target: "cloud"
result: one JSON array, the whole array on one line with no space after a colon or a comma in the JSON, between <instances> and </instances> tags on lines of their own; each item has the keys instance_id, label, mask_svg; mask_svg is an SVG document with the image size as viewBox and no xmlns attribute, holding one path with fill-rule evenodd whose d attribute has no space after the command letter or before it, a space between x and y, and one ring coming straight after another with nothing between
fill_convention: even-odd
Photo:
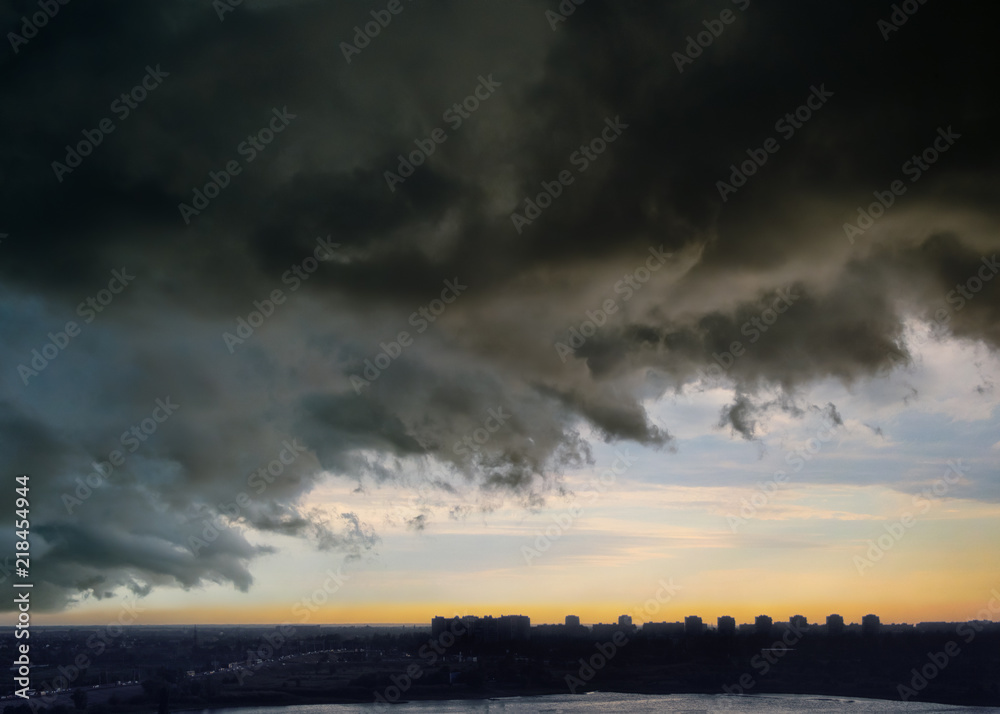
<instances>
[{"instance_id":1,"label":"cloud","mask_svg":"<svg viewBox=\"0 0 1000 714\"><path fill-rule=\"evenodd\" d=\"M203 558L185 550L193 526L179 517L198 504L215 510L245 491L256 501L242 516L247 529L296 535L355 559L375 546L378 535L349 514L331 520L302 506L317 473L392 483L407 469L443 470L482 491L537 505L558 484L561 472L593 461L586 434L675 450L670 425L657 426L646 413L649 400L692 384L737 340L745 351L724 375L734 394L719 423L752 440L773 386L790 395L825 378L852 384L912 358L904 324L949 309L944 335L1000 346L1000 303L992 283L958 309L946 297L998 250L993 89L967 70L990 77L989 29L929 5L921 14L947 56L926 53L925 37L909 26L886 44L876 29L877 11L854 3L831 8L751 6L698 61L679 74L670 53L701 27L702 10L685 2L651 6L590 0L553 33L540 2L411 4L348 65L338 48L371 9L362 2L247 3L220 23L210 6L178 0L152 6L109 0L65 7L26 47L4 59L2 89L9 105L22 108L0 118L4 230L0 271L2 354L0 442L7 472L30 472L39 489L36 532L47 548L37 558L48 607L62 607L83 593L102 597L120 587L252 585L247 566L259 552L240 531L226 531ZM853 247L841 227L946 125L964 137ZM821 82L835 94L725 205L714 186ZM75 514L60 499L168 394L182 405ZM393 192L383 176L437 127L448 127L448 139ZM26 384L16 370L72 319L82 324L82 333ZM565 169L575 181L521 234L509 218ZM188 226L177 210L233 159L243 168ZM288 438L300 438L308 451L258 495L247 475L272 462ZM107 286L109 271L124 266L138 277L85 325L76 306ZM221 339L277 290L287 299L232 354ZM116 127L60 182L51 167L107 116ZM442 116L490 73L502 86L455 130ZM617 308L564 363L554 345L610 299ZM570 158L616 116L629 127L582 173ZM248 163L237 148L286 106L297 117ZM170 74L123 120L111 104L139 83L151 64ZM297 284L286 276L312 254L317 237L330 235L342 248ZM513 417L473 452L456 449L499 406ZM621 281L643 266L651 246L674 254L662 271L637 288ZM469 286L435 315L445 279ZM350 378L389 358L377 379L358 391ZM800 297L771 323L768 311L788 288ZM651 396L645 374L665 375L662 391ZM20 13L5 7L2 26L17 27Z\"/></svg>"}]
</instances>

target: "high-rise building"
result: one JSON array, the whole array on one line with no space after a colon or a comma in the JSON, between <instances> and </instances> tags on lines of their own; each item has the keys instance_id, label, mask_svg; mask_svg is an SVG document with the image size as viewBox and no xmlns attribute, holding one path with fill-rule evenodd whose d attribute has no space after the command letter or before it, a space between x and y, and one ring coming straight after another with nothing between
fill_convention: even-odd
<instances>
[{"instance_id":1,"label":"high-rise building","mask_svg":"<svg viewBox=\"0 0 1000 714\"><path fill-rule=\"evenodd\" d=\"M510 641L526 641L530 639L530 617L521 615L503 615L498 618L499 642Z\"/></svg>"},{"instance_id":2,"label":"high-rise building","mask_svg":"<svg viewBox=\"0 0 1000 714\"><path fill-rule=\"evenodd\" d=\"M790 619L789 624L793 627L800 629L804 629L808 626L807 617L800 615L793 615Z\"/></svg>"},{"instance_id":3,"label":"high-rise building","mask_svg":"<svg viewBox=\"0 0 1000 714\"><path fill-rule=\"evenodd\" d=\"M702 619L698 616L687 616L684 621L685 625L685 635L690 636L697 636L702 634L703 628L703 624Z\"/></svg>"},{"instance_id":4,"label":"high-rise building","mask_svg":"<svg viewBox=\"0 0 1000 714\"><path fill-rule=\"evenodd\" d=\"M862 619L862 635L875 635L879 633L881 626L879 617L873 614L867 614Z\"/></svg>"},{"instance_id":5,"label":"high-rise building","mask_svg":"<svg viewBox=\"0 0 1000 714\"><path fill-rule=\"evenodd\" d=\"M760 615L755 618L755 630L758 635L769 636L771 633L773 622L772 618L766 615Z\"/></svg>"},{"instance_id":6,"label":"high-rise building","mask_svg":"<svg viewBox=\"0 0 1000 714\"><path fill-rule=\"evenodd\" d=\"M431 621L431 636L437 638L448 629L452 622L452 619L439 616L434 616Z\"/></svg>"},{"instance_id":7,"label":"high-rise building","mask_svg":"<svg viewBox=\"0 0 1000 714\"><path fill-rule=\"evenodd\" d=\"M471 630L471 638L474 642L486 644L491 644L499 642L499 627L498 620L491 616L486 616L481 618L477 618Z\"/></svg>"},{"instance_id":8,"label":"high-rise building","mask_svg":"<svg viewBox=\"0 0 1000 714\"><path fill-rule=\"evenodd\" d=\"M580 617L573 615L567 615L565 619L565 625L569 627L580 627Z\"/></svg>"},{"instance_id":9,"label":"high-rise building","mask_svg":"<svg viewBox=\"0 0 1000 714\"><path fill-rule=\"evenodd\" d=\"M831 614L826 618L827 634L830 635L839 635L843 634L844 628L844 620L842 616L838 614Z\"/></svg>"},{"instance_id":10,"label":"high-rise building","mask_svg":"<svg viewBox=\"0 0 1000 714\"><path fill-rule=\"evenodd\" d=\"M647 622L642 625L642 631L649 636L654 637L680 637L684 632L684 624L677 622Z\"/></svg>"},{"instance_id":11,"label":"high-rise building","mask_svg":"<svg viewBox=\"0 0 1000 714\"><path fill-rule=\"evenodd\" d=\"M717 628L718 634L728 636L735 635L736 629L736 622L734 618L730 616L720 616L717 620Z\"/></svg>"},{"instance_id":12,"label":"high-rise building","mask_svg":"<svg viewBox=\"0 0 1000 714\"><path fill-rule=\"evenodd\" d=\"M623 615L625 614L619 616L618 621L618 625L622 627L629 627L633 624L631 615Z\"/></svg>"}]
</instances>

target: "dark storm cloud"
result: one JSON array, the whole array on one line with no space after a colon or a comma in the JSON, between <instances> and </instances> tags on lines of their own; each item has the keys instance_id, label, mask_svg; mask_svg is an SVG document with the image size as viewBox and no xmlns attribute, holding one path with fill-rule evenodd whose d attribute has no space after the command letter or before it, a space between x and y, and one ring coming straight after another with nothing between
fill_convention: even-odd
<instances>
[{"instance_id":1,"label":"dark storm cloud","mask_svg":"<svg viewBox=\"0 0 1000 714\"><path fill-rule=\"evenodd\" d=\"M745 395L739 394L732 405L722 407L718 427L729 426L745 440L750 440L754 439L757 423L755 417L757 409L751 401Z\"/></svg>"},{"instance_id":2,"label":"dark storm cloud","mask_svg":"<svg viewBox=\"0 0 1000 714\"><path fill-rule=\"evenodd\" d=\"M758 421L769 412L778 410L800 420L806 414L806 410L799 406L789 393L783 392L778 399L755 402L745 394L737 392L733 403L722 407L717 427L721 428L728 427L746 441L753 441L757 439L757 429ZM843 426L843 420L834 404L828 403L823 408L816 405L808 405L808 411L822 413L830 422L832 426Z\"/></svg>"},{"instance_id":3,"label":"dark storm cloud","mask_svg":"<svg viewBox=\"0 0 1000 714\"><path fill-rule=\"evenodd\" d=\"M375 547L377 536L351 513L329 521L301 504L321 469L351 479L393 480L410 461L439 465L470 484L535 503L558 484L558 472L593 460L584 433L675 449L671 435L646 414L649 369L667 377L664 392L696 381L739 341L743 350L723 371L735 394L720 423L751 439L760 410L793 408L760 401L761 388L776 385L789 394L817 379L857 380L909 359L904 320L935 320L945 332L999 346L1000 303L991 283L961 305L947 297L997 251L997 109L991 80L998 69L989 22L968 22L982 8L928 4L886 42L875 25L892 11L881 3L802 4L753 2L681 73L674 54L730 4L587 1L553 31L544 17L552 2L437 3L415 0L347 64L339 46L370 18L368 3L246 2L221 22L209 3L180 0L150 4L110 1L67 4L28 44L2 58L1 231L10 234L0 245L0 327L4 332L0 436L8 472L31 472L39 485L36 532L49 549L36 563L52 608L79 594L218 581L250 588L249 564L261 551L231 528L201 554L190 553L197 505L215 511L244 491L255 500L239 516L241 527L294 535L357 558ZM853 247L841 227L901 174L901 165L949 125L963 136ZM61 498L167 395L182 405L87 502L68 514ZM17 368L78 314L76 305L107 286L110 271L124 265L137 279L26 385ZM177 208L235 159L243 170L187 226ZM520 234L509 217L566 169L575 180ZM771 136L780 149L724 203L716 186ZM393 192L383 176L438 128L449 138ZM116 128L59 182L51 165L107 117ZM222 338L278 288L286 299L231 354ZM295 116L250 163L237 148L277 112ZM258 494L247 476L274 461L291 438L306 448ZM806 101L815 86L834 94L789 137L774 125ZM610 301L617 307L565 361L554 347ZM456 129L442 115L473 92L482 76L500 84ZM123 119L111 105L152 70L169 74ZM572 157L610 122L628 125L583 172ZM644 266L650 246L675 255L632 294L618 287ZM339 244L336 257L293 283L322 235ZM0 3L2 27L16 32L33 3ZM491 408L511 415L472 448L463 440L484 427ZM441 301L446 279L469 286L452 304ZM778 297L791 289L797 297L770 322Z\"/></svg>"}]
</instances>

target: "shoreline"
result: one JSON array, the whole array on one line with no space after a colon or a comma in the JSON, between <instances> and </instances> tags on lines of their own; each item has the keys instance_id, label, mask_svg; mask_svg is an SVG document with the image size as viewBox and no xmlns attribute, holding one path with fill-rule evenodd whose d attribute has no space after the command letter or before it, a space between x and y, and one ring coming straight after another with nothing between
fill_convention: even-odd
<instances>
[{"instance_id":1,"label":"shoreline","mask_svg":"<svg viewBox=\"0 0 1000 714\"><path fill-rule=\"evenodd\" d=\"M563 688L533 688L521 690L498 689L453 691L461 685L454 685L450 691L407 692L406 696L390 703L389 707L411 703L498 700L531 697L566 696L583 698L591 694L658 696L687 695L758 698L779 697L806 697L855 700L975 708L1000 710L1000 704L971 701L912 700L905 703L898 698L879 697L871 693L856 693L825 691L759 691L751 693L736 694L692 688L662 687L605 687L573 693ZM273 701L262 701L261 692L234 696L231 701L195 706L171 708L173 712L216 711L269 707L378 704L374 697L360 698L329 696L298 696L275 690L276 697L264 697Z\"/></svg>"}]
</instances>

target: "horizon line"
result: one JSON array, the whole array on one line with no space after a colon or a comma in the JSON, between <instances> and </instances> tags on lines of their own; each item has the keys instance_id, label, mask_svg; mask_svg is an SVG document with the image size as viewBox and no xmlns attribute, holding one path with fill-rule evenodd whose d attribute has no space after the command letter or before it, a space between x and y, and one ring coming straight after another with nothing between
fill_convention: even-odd
<instances>
[{"instance_id":1,"label":"horizon line","mask_svg":"<svg viewBox=\"0 0 1000 714\"><path fill-rule=\"evenodd\" d=\"M127 628L180 628L247 627L260 628L284 626L307 627L431 627L431 620L424 623L416 622L315 622L221 623L153 623L122 625ZM970 622L987 622L993 624L1000 624L1000 620L982 619L968 620L923 620L915 622L889 622L879 621L880 626L889 626L931 624L958 624ZM33 626L39 629L48 628L83 628L106 627L109 623L102 624L66 623L52 623ZM603 626L618 626L618 621L585 623L581 621L579 627ZM685 624L683 620L646 620L642 624ZM566 622L532 622L529 626L567 626ZM825 621L807 621L805 626L828 626ZM843 627L863 626L863 621L849 622L844 620ZM468 616L433 616L449 620L461 619ZM791 620L772 620L772 625L789 624ZM738 627L743 625L756 626L755 621L734 623ZM718 624L703 620L702 624L713 629ZM499 616L487 616L482 617L508 617L511 615ZM641 624L632 626L641 629Z\"/></svg>"}]
</instances>

